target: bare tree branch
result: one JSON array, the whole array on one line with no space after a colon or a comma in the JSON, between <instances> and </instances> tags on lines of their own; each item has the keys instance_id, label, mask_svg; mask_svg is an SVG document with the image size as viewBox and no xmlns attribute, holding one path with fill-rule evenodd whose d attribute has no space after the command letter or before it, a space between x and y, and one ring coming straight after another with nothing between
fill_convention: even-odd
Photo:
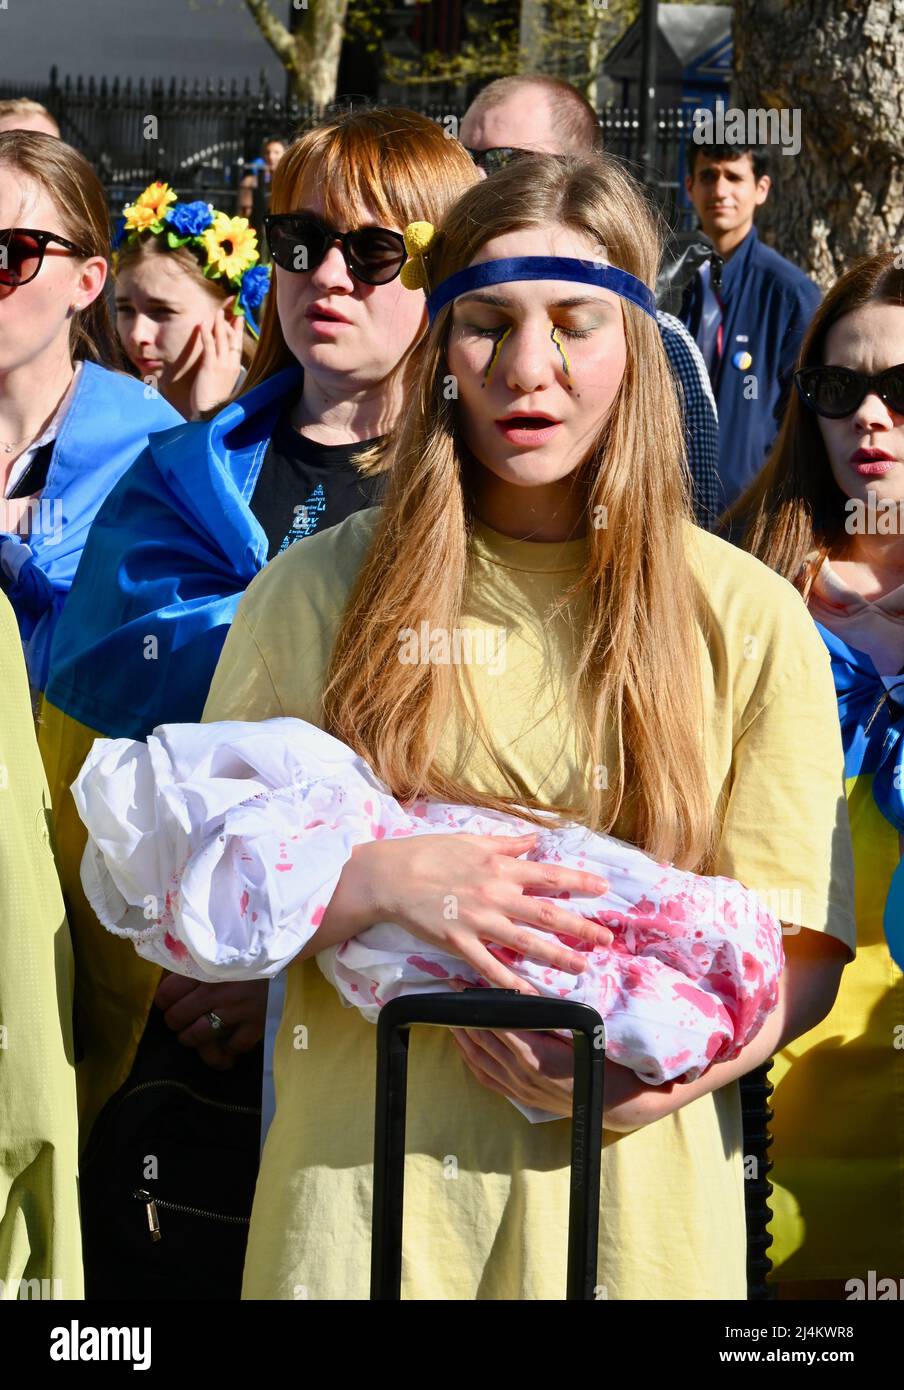
<instances>
[{"instance_id":1,"label":"bare tree branch","mask_svg":"<svg viewBox=\"0 0 904 1390\"><path fill-rule=\"evenodd\" d=\"M348 0L311 0L310 7L299 5L299 28L293 33L273 14L268 0L245 0L246 6L262 35L276 54L291 77L296 92L301 100L324 105L334 100L348 5Z\"/></svg>"}]
</instances>

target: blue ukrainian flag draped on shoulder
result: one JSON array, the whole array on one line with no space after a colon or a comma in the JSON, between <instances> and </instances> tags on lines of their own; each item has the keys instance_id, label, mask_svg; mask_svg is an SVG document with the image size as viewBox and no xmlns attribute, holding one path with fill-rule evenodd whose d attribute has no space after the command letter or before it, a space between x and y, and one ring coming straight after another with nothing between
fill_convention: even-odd
<instances>
[{"instance_id":1,"label":"blue ukrainian flag draped on shoulder","mask_svg":"<svg viewBox=\"0 0 904 1390\"><path fill-rule=\"evenodd\" d=\"M250 501L278 414L301 387L302 370L295 366L275 375L206 422L186 424L158 433L109 495L94 520L55 638L38 734L55 808L58 860L78 958L76 1011L82 1055L78 1076L83 1136L87 1134L100 1106L128 1075L160 974L99 925L82 894L79 869L86 836L68 791L96 736L143 738L160 722L199 721L222 645L242 594L267 559L267 537L250 509Z\"/></svg>"},{"instance_id":2,"label":"blue ukrainian flag draped on shoulder","mask_svg":"<svg viewBox=\"0 0 904 1390\"><path fill-rule=\"evenodd\" d=\"M267 381L205 423L185 424L158 434L109 496L95 520L53 649L46 698L69 716L112 737L143 738L159 722L193 721L200 717L210 680L241 594L266 561L268 541L249 504L277 416L292 388L300 386L301 370L293 367Z\"/></svg>"},{"instance_id":3,"label":"blue ukrainian flag draped on shoulder","mask_svg":"<svg viewBox=\"0 0 904 1390\"><path fill-rule=\"evenodd\" d=\"M872 794L882 815L900 833L904 833L904 791L902 787L902 758L904 754L904 675L882 679L868 655L850 646L822 625L816 624L829 650L836 690L845 756L845 778L868 776L872 778Z\"/></svg>"},{"instance_id":4,"label":"blue ukrainian flag draped on shoulder","mask_svg":"<svg viewBox=\"0 0 904 1390\"><path fill-rule=\"evenodd\" d=\"M778 1281L867 1280L872 1269L876 1278L904 1279L904 976L900 967L902 924L891 912L890 888L904 873L900 836L904 834L904 676L882 679L869 657L817 623L831 657L845 757L845 777L855 864L857 956L843 973L836 1003L826 1019L777 1055L775 1065L772 1223L774 1276Z\"/></svg>"},{"instance_id":5,"label":"blue ukrainian flag draped on shoulder","mask_svg":"<svg viewBox=\"0 0 904 1390\"><path fill-rule=\"evenodd\" d=\"M68 597L90 528L105 497L147 445L150 433L168 430L182 420L178 413L155 392L149 398L142 383L126 375L84 360L72 400L60 426L40 500L33 506L33 523L26 542L17 537L24 560L13 583L3 584L15 613L23 642L30 685L37 691L45 690L53 637Z\"/></svg>"}]
</instances>

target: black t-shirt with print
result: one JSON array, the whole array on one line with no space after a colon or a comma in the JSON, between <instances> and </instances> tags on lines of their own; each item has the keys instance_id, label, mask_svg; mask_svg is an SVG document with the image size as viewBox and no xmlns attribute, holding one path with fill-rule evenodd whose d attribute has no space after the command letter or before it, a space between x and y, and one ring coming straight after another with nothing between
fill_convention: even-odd
<instances>
[{"instance_id":1,"label":"black t-shirt with print","mask_svg":"<svg viewBox=\"0 0 904 1390\"><path fill-rule=\"evenodd\" d=\"M352 461L354 455L373 444L375 440L343 445L326 445L312 441L294 430L286 412L278 420L250 501L250 508L268 538L268 562L296 541L338 524L357 511L379 504L384 486L384 475L367 476L359 472Z\"/></svg>"}]
</instances>

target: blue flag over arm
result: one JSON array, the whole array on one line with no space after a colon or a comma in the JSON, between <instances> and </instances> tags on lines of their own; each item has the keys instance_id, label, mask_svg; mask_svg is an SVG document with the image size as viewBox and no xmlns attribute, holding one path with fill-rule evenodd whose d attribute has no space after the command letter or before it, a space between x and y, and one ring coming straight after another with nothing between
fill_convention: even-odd
<instances>
[{"instance_id":1,"label":"blue flag over arm","mask_svg":"<svg viewBox=\"0 0 904 1390\"><path fill-rule=\"evenodd\" d=\"M301 370L293 367L268 380L207 422L184 425L158 434L106 499L95 520L53 644L46 699L73 720L113 737L143 738L160 722L198 721L225 637L243 591L266 562L268 540L250 509L250 498L279 412L301 384Z\"/></svg>"}]
</instances>

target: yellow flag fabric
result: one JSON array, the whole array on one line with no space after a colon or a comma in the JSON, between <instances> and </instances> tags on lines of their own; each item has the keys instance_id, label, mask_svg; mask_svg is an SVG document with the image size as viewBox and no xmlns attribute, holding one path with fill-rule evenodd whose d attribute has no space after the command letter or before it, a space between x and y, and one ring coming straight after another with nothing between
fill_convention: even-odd
<instances>
[{"instance_id":1,"label":"yellow flag fabric","mask_svg":"<svg viewBox=\"0 0 904 1390\"><path fill-rule=\"evenodd\" d=\"M852 949L854 938L850 842L843 788L841 740L828 655L798 594L750 556L690 526L686 540L701 587L700 657L704 676L706 764L721 830L716 870L758 889L802 927L836 936ZM530 1124L505 1099L474 1080L444 1029L414 1029L410 1059L402 1293L409 1299L555 1299L563 1297L568 1209L569 1122ZM376 1030L355 1009L343 1008L313 959L288 966L286 1002L275 1051L276 1116L268 1133L254 1203L243 1289L245 1299L366 1299L370 1246ZM746 1298L743 1151L738 1088L733 1083L636 1132L605 1135L601 1190L599 1285L609 1299L742 1299ZM468 667L473 694L512 780L546 799L580 803L594 774L581 750L567 688L582 616L578 610L541 621L587 564L585 541L557 545L511 541L480 525L472 540L462 627L475 632L474 650L505 628L505 662ZM322 726L322 684L339 621L372 533L376 513L368 511L291 548L252 582L239 607L211 687L204 720L300 717ZM476 787L499 788L499 774L472 738L470 720L452 717L444 728L438 756Z\"/></svg>"},{"instance_id":2,"label":"yellow flag fabric","mask_svg":"<svg viewBox=\"0 0 904 1390\"><path fill-rule=\"evenodd\" d=\"M72 1021L73 961L70 938L52 850L49 794L35 738L27 679L17 624L8 600L0 596L0 954L0 1298L82 1299L83 1286L77 1176L77 1123Z\"/></svg>"},{"instance_id":3,"label":"yellow flag fabric","mask_svg":"<svg viewBox=\"0 0 904 1390\"><path fill-rule=\"evenodd\" d=\"M773 1278L779 1282L867 1279L871 1269L880 1278L904 1279L904 976L891 957L882 924L887 889L900 855L898 834L880 812L873 797L871 775L847 778L848 802L854 849L857 935L857 958L844 972L835 1006L821 1023L777 1056L771 1076L774 1085L772 1235Z\"/></svg>"},{"instance_id":4,"label":"yellow flag fabric","mask_svg":"<svg viewBox=\"0 0 904 1390\"><path fill-rule=\"evenodd\" d=\"M80 864L88 835L75 807L70 789L99 733L68 716L44 698L39 719L38 737L54 810L54 829L58 868L75 950L76 969L75 1015L79 1041L77 1080L81 1148L88 1142L93 1124L104 1104L128 1077L163 971L140 958L129 943L105 930L88 904L81 887Z\"/></svg>"}]
</instances>

